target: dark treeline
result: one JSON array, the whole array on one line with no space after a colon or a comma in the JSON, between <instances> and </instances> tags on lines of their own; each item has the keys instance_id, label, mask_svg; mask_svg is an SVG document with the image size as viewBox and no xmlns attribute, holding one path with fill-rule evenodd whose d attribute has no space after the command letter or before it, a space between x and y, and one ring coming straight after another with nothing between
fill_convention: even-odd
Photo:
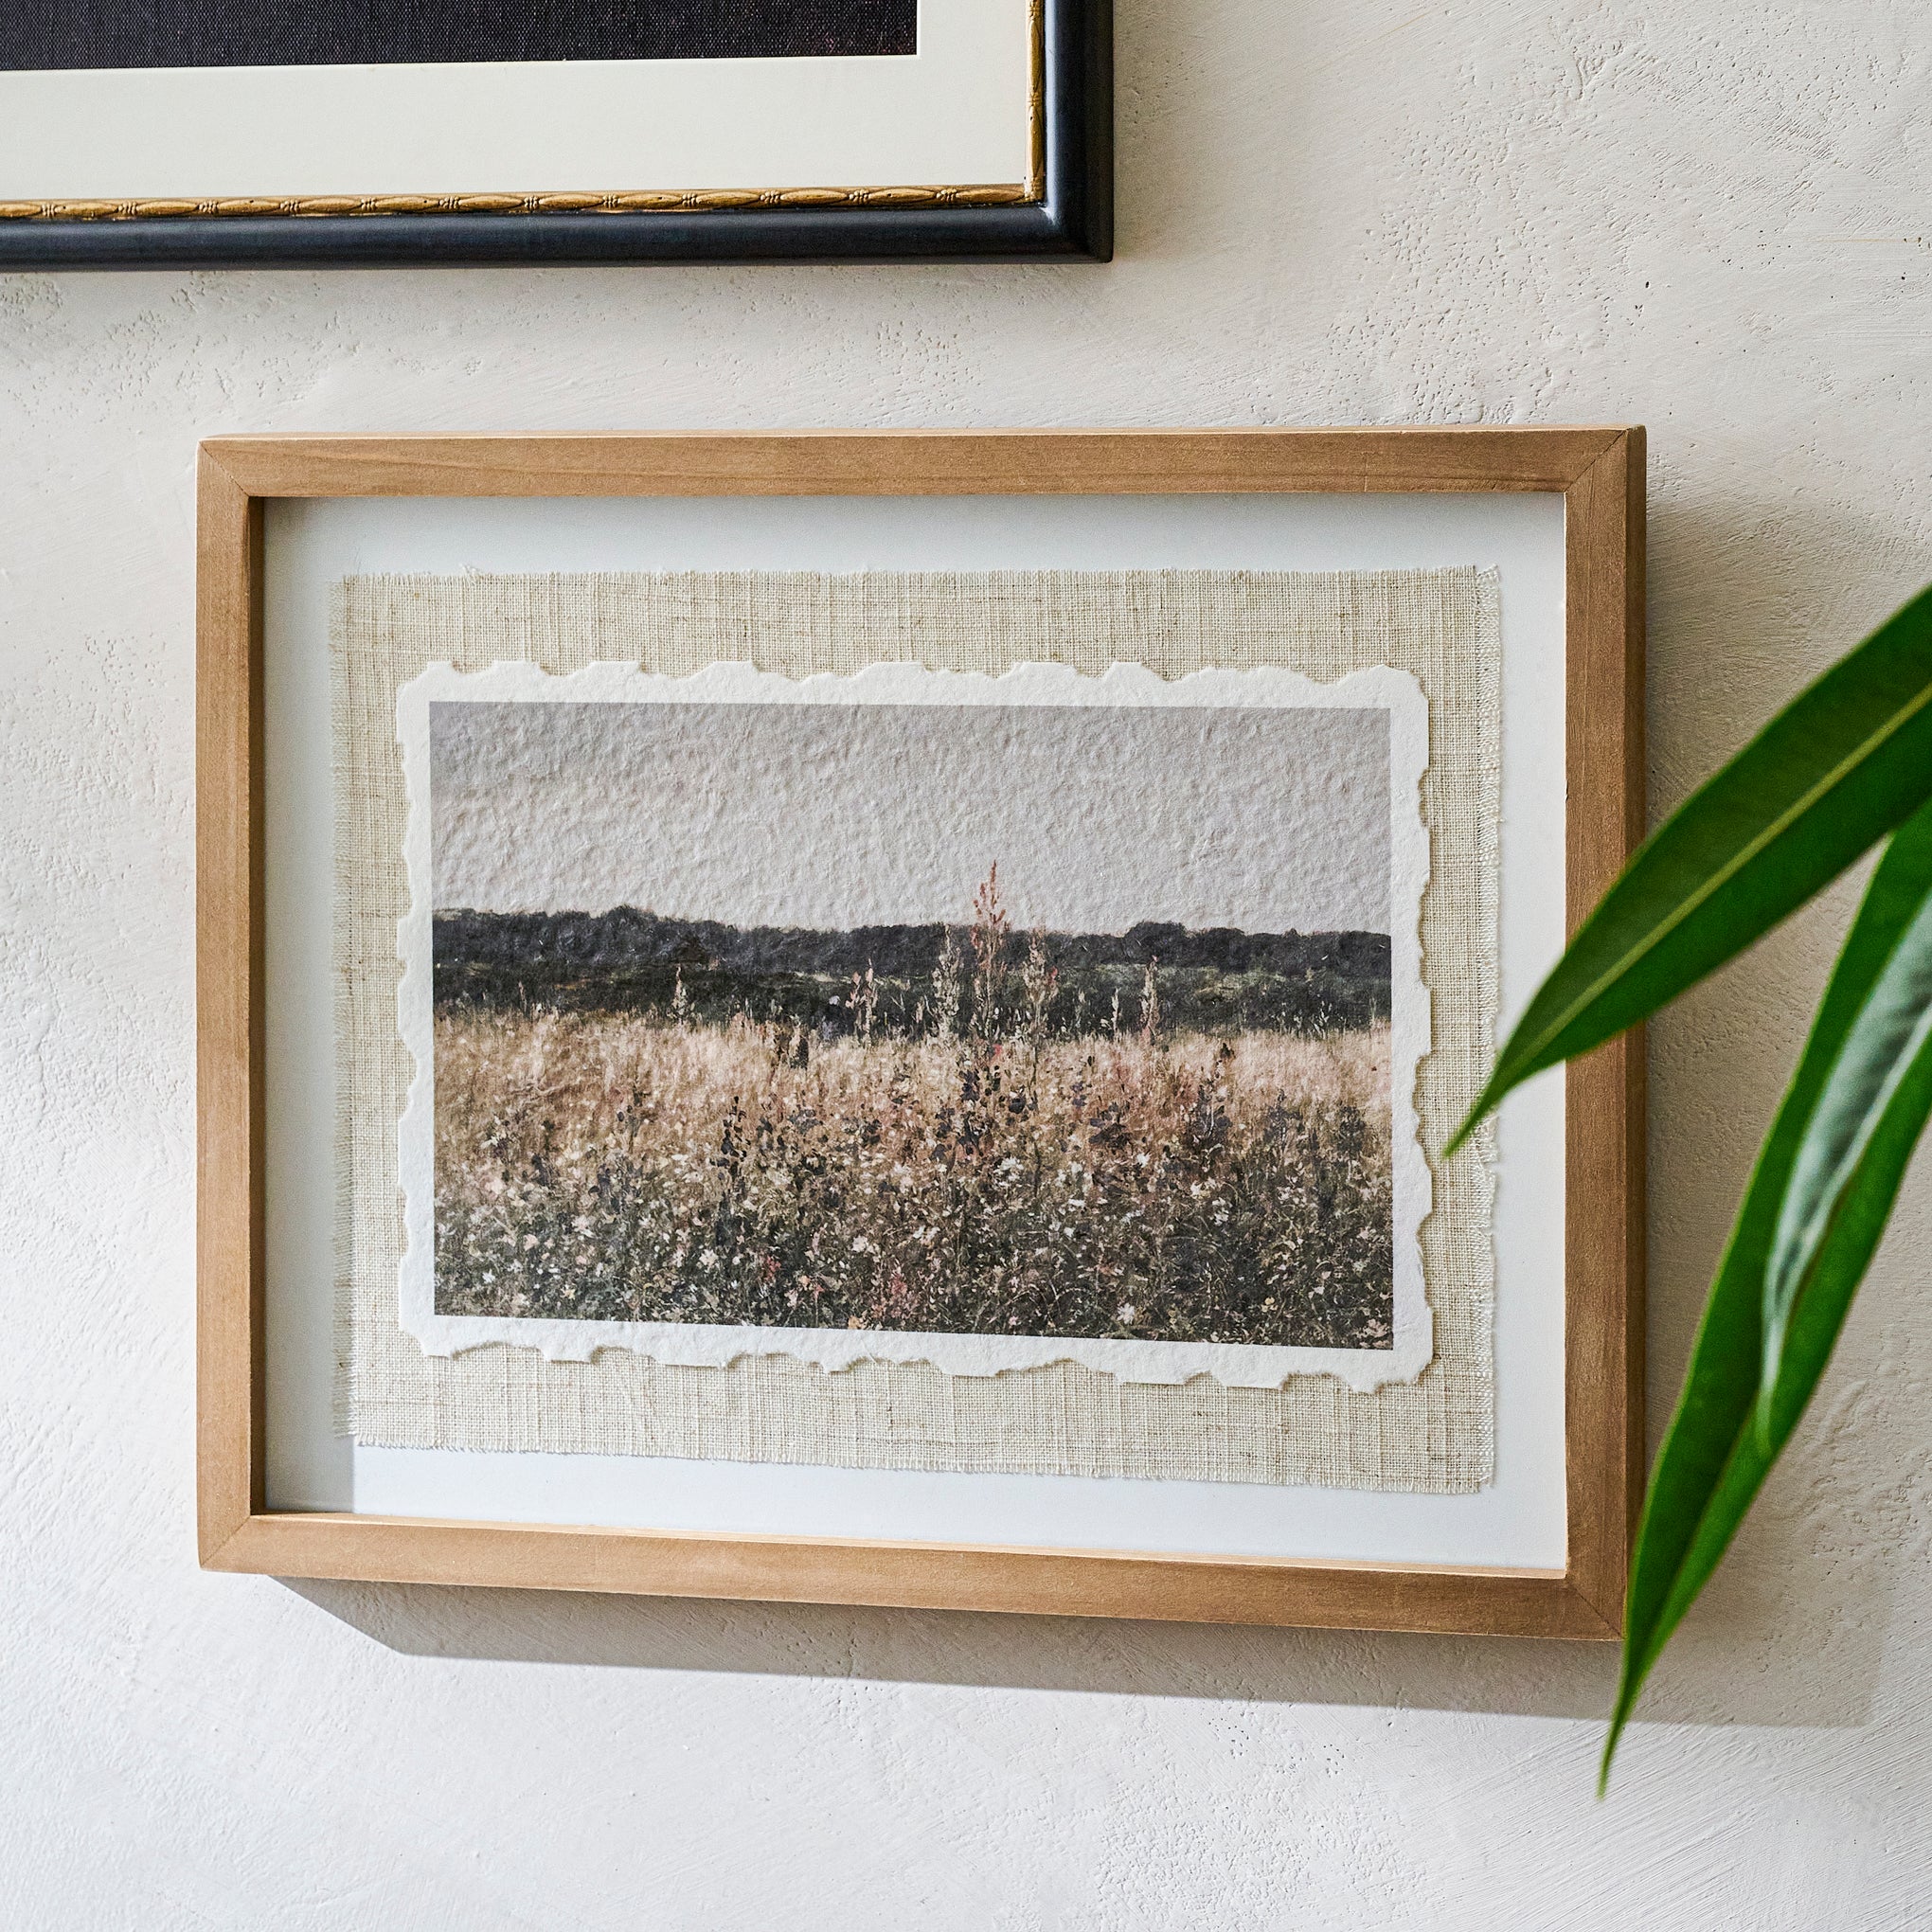
<instances>
[{"instance_id":1,"label":"dark treeline","mask_svg":"<svg viewBox=\"0 0 1932 1932\"><path fill-rule=\"evenodd\" d=\"M843 931L732 926L621 908L603 914L500 914L451 909L433 921L437 1004L616 1012L676 1011L697 1023L722 1024L738 1012L799 1021L828 1038L855 1030L932 1031L950 959L959 986L956 1024L969 1021L975 979L971 927L939 924L874 926ZM1160 1032L1261 1029L1311 1033L1359 1028L1389 1014L1390 950L1388 936L1362 931L1270 934L1144 921L1121 934L1041 934L1040 959L1056 975L1046 1028L1053 1035L1094 1034L1140 1027L1149 968L1154 966ZM1004 941L1002 1005L1024 998L1018 979L1032 936L1009 933ZM870 990L854 1008L854 976L870 973Z\"/></svg>"}]
</instances>

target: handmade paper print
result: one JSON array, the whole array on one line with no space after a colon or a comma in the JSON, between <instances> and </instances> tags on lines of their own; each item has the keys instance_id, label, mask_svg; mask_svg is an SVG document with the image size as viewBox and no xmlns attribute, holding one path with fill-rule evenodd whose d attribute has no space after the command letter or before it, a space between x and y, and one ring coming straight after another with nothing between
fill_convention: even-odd
<instances>
[{"instance_id":1,"label":"handmade paper print","mask_svg":"<svg viewBox=\"0 0 1932 1932\"><path fill-rule=\"evenodd\" d=\"M799 683L728 665L679 681L607 664L561 680L522 666L470 676L435 667L402 694L416 897L403 931L402 1021L420 1072L402 1136L412 1240L402 1266L404 1321L433 1350L517 1338L567 1357L616 1345L694 1364L775 1349L832 1368L885 1358L980 1374L1069 1358L1136 1380L1274 1386L1292 1373L1333 1372L1361 1387L1418 1371L1430 1357L1416 1231L1429 1196L1410 1098L1427 1025L1416 939L1428 850L1420 813L1426 710L1412 679L1385 669L1322 687L1282 671L1208 671L1172 685L1126 667L1097 679L1045 666L969 678L896 666Z\"/></svg>"}]
</instances>

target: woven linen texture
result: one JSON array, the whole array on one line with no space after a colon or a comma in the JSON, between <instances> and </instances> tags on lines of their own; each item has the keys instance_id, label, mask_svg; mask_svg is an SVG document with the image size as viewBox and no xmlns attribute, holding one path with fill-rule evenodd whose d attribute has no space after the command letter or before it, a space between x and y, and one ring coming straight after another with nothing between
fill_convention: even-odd
<instances>
[{"instance_id":1,"label":"woven linen texture","mask_svg":"<svg viewBox=\"0 0 1932 1932\"><path fill-rule=\"evenodd\" d=\"M1454 570L1331 574L1220 572L714 573L350 578L338 586L331 628L335 874L336 1255L340 1425L364 1444L1333 1486L1448 1494L1479 1489L1494 1472L1493 1140L1484 1135L1433 1168L1434 1207L1421 1235L1437 1355L1419 1380L1364 1394L1315 1375L1272 1389L1129 1384L1070 1363L984 1377L949 1376L925 1365L868 1363L832 1373L774 1353L722 1368L674 1367L612 1349L588 1363L547 1362L534 1350L490 1346L449 1358L427 1356L398 1326L398 1269L403 1240L396 1132L413 1068L397 1029L397 921L407 903L402 842L408 809L395 724L396 690L433 661L471 670L523 659L560 674L610 659L673 675L741 658L787 676L852 671L880 660L996 673L1023 662L1062 662L1089 674L1132 660L1172 678L1207 667L1283 666L1322 681L1384 663L1414 673L1429 701L1431 760L1422 796L1432 869L1422 915L1423 968L1433 1009L1433 1048L1419 1072L1417 1100L1425 1147L1439 1149L1474 1097L1492 1041L1498 997L1499 602L1494 572Z\"/></svg>"}]
</instances>

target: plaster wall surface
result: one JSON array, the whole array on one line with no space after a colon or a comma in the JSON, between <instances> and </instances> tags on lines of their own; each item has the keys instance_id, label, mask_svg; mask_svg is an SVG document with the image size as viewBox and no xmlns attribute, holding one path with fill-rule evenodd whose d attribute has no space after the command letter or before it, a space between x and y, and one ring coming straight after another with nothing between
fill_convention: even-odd
<instances>
[{"instance_id":1,"label":"plaster wall surface","mask_svg":"<svg viewBox=\"0 0 1932 1932\"><path fill-rule=\"evenodd\" d=\"M1869 1L1310 6L1306 0L1122 0L1119 10L1120 258L1111 266L0 277L0 1323L9 1372L0 1410L0 1916L25 1932L416 1932L574 1928L1886 1928L1926 1923L1932 1760L1932 1331L1920 1295L1932 1244L1932 1177L1920 1166L1812 1418L1657 1679L1603 1807L1591 1788L1615 1658L1601 1648L307 1585L198 1574L191 1562L191 454L198 436L237 429L1646 420L1652 447L1652 808L1666 809L1932 569L1932 33L1919 9ZM1655 1440L1734 1202L1851 900L1836 891L1656 1027L1653 1109Z\"/></svg>"}]
</instances>

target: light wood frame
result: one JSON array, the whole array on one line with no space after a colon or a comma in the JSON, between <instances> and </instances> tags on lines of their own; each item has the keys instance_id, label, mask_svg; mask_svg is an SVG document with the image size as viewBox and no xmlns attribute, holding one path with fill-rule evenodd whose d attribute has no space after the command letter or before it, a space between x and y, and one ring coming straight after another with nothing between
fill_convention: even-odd
<instances>
[{"instance_id":1,"label":"light wood frame","mask_svg":"<svg viewBox=\"0 0 1932 1932\"><path fill-rule=\"evenodd\" d=\"M1620 868L1641 833L1643 817L1644 430L1608 427L506 437L279 436L223 438L202 444L199 466L198 609L199 1546L204 1567L292 1576L1230 1622L1606 1638L1618 1636L1642 1474L1643 1046L1634 1031L1567 1068L1565 1322L1567 1565L1561 1571L474 1523L267 1509L264 1494L263 833L262 830L263 505L270 498L1561 492L1565 504L1566 913L1572 929Z\"/></svg>"}]
</instances>

